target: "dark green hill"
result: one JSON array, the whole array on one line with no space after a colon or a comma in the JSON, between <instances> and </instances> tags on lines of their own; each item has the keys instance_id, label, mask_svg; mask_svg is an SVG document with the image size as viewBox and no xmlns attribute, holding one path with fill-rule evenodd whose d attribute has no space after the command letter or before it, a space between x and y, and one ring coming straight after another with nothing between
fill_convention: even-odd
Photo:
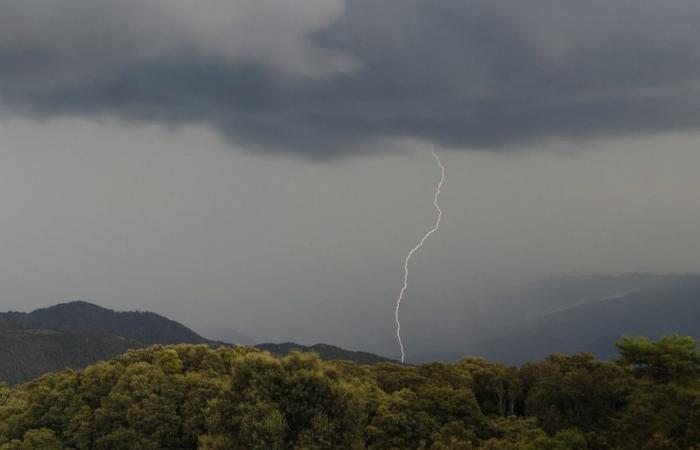
<instances>
[{"instance_id":1,"label":"dark green hill","mask_svg":"<svg viewBox=\"0 0 700 450\"><path fill-rule=\"evenodd\" d=\"M18 323L33 328L46 328L60 331L98 333L109 334L137 340L145 344L207 343L209 341L180 323L151 312L118 312L83 301L73 301L35 310L29 313L15 312L0 313L0 320L6 320Z\"/></svg>"},{"instance_id":2,"label":"dark green hill","mask_svg":"<svg viewBox=\"0 0 700 450\"><path fill-rule=\"evenodd\" d=\"M170 344L185 343L194 344L211 342L181 324L151 312L118 312L86 302L77 301L60 304L26 313L20 312L0 313L0 381L10 384L21 383L46 373L71 368L80 368L118 355L128 350L155 344Z\"/></svg>"},{"instance_id":3,"label":"dark green hill","mask_svg":"<svg viewBox=\"0 0 700 450\"><path fill-rule=\"evenodd\" d=\"M62 370L68 367L79 368L102 360L111 358L128 350L128 349L143 346L139 342L114 335L91 333L74 333L47 329L29 328L12 322L0 321L0 381L10 384L20 383L50 372Z\"/></svg>"}]
</instances>

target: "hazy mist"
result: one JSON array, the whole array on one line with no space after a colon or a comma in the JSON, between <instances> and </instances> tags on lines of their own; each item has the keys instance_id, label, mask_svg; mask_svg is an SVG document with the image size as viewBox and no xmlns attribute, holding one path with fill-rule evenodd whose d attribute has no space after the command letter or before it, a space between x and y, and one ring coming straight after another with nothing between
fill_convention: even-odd
<instances>
[{"instance_id":1,"label":"hazy mist","mask_svg":"<svg viewBox=\"0 0 700 450\"><path fill-rule=\"evenodd\" d=\"M175 131L152 126L125 126L115 122L3 120L0 124L0 196L2 205L0 279L4 288L1 309L25 310L78 298L116 309L154 310L192 326L228 326L263 341L329 342L353 348L374 348L393 338L392 306L401 282L403 257L434 221L431 200L438 173L425 142L394 141L378 156L323 164L290 158L265 158L238 151L212 133L196 126ZM445 216L442 228L411 262L411 283L401 311L407 340L460 332L483 322L479 305L486 287L569 273L687 272L700 270L696 256L700 251L700 181L695 172L700 163L695 134L670 134L653 138L610 139L577 143L553 142L519 155L442 151L448 177L441 200Z\"/></svg>"}]
</instances>

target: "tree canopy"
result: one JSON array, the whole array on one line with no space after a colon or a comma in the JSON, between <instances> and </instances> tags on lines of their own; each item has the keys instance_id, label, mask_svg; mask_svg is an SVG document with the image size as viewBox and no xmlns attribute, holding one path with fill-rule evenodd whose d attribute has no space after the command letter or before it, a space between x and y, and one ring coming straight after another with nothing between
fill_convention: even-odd
<instances>
[{"instance_id":1,"label":"tree canopy","mask_svg":"<svg viewBox=\"0 0 700 450\"><path fill-rule=\"evenodd\" d=\"M325 449L604 450L689 450L700 444L700 354L693 339L671 335L654 342L645 338L626 338L619 342L620 358L615 361L597 361L591 354L552 355L543 361L529 363L520 368L502 366L479 358L466 358L454 364L432 363L414 367L390 363L366 366L340 361L321 361L316 355L297 353L281 358L247 347L213 349L205 345L158 346L131 351L112 360L81 369L50 374L14 388L0 386L0 450L58 449L207 449Z\"/></svg>"}]
</instances>

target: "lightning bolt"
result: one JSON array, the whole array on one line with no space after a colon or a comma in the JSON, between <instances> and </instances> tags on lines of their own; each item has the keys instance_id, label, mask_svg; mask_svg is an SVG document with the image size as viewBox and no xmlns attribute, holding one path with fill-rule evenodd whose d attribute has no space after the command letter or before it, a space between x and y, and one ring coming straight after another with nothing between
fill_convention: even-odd
<instances>
[{"instance_id":1,"label":"lightning bolt","mask_svg":"<svg viewBox=\"0 0 700 450\"><path fill-rule=\"evenodd\" d=\"M400 348L401 354L401 361L403 364L405 357L405 352L401 336L401 325L399 315L401 303L408 286L408 264L414 253L421 248L429 237L439 229L442 217L442 211L438 203L438 199L445 179L445 168L440 159L433 146L431 151L441 171L441 177L435 191L433 203L437 212L437 218L434 227L426 233L415 247L409 252L404 261L404 278L403 285L396 302L395 310L396 334Z\"/></svg>"}]
</instances>

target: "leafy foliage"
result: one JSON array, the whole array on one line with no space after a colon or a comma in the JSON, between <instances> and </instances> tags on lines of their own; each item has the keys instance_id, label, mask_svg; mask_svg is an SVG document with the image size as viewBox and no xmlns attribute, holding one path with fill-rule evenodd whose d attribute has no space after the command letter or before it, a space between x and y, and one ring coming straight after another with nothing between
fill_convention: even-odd
<instances>
[{"instance_id":1,"label":"leafy foliage","mask_svg":"<svg viewBox=\"0 0 700 450\"><path fill-rule=\"evenodd\" d=\"M0 387L0 450L50 449L337 449L516 450L691 449L700 442L700 357L694 340L672 335L655 342L642 338L626 338L618 344L622 355L617 361L603 362L586 353L570 356L557 354L519 368L501 366L479 358L467 358L455 364L433 363L415 367L384 363L371 366L339 361L322 361L317 355L296 353L279 359L259 349L244 347L213 349L206 345L157 346L131 351L112 360L82 369L50 374L15 388Z\"/></svg>"}]
</instances>

